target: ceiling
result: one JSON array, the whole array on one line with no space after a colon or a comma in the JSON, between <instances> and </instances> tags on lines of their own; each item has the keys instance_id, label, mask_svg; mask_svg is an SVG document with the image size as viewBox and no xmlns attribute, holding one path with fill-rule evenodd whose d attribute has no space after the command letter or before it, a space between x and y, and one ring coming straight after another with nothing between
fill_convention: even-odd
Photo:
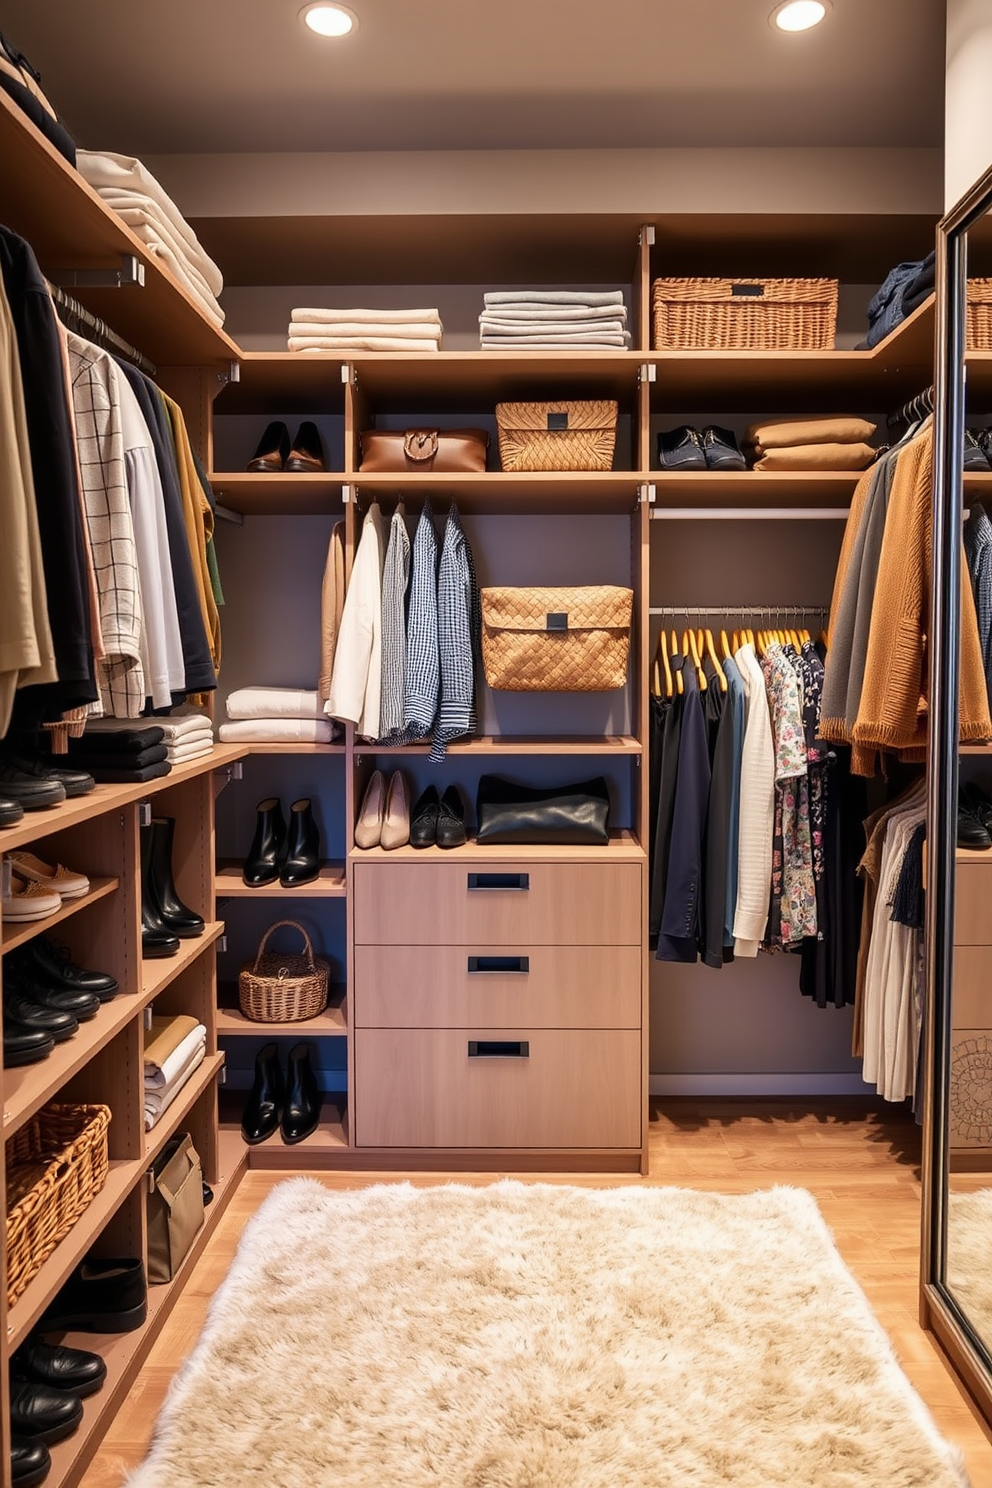
<instances>
[{"instance_id":1,"label":"ceiling","mask_svg":"<svg viewBox=\"0 0 992 1488\"><path fill-rule=\"evenodd\" d=\"M98 0L0 0L0 29L40 70L49 95L82 146L140 154L191 152L721 146L940 146L943 128L944 0L835 0L827 20L813 32L789 37L769 26L770 0L499 0L350 0L361 21L357 33L340 43L312 37L298 20L300 0ZM719 179L713 180L714 210L719 210Z\"/></svg>"}]
</instances>

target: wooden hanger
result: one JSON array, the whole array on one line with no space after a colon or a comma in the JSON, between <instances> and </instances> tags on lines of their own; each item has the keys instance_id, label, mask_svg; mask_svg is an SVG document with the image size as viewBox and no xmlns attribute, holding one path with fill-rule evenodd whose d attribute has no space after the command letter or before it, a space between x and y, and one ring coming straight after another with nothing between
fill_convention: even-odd
<instances>
[{"instance_id":1,"label":"wooden hanger","mask_svg":"<svg viewBox=\"0 0 992 1488\"><path fill-rule=\"evenodd\" d=\"M725 694L728 689L728 682L726 676L717 656L712 630L708 628L704 631L705 648L716 673L720 689Z\"/></svg>"},{"instance_id":2,"label":"wooden hanger","mask_svg":"<svg viewBox=\"0 0 992 1488\"><path fill-rule=\"evenodd\" d=\"M683 635L683 653L690 656L697 673L697 680L701 691L705 691L707 687L706 677L702 669L701 659L694 631L687 628Z\"/></svg>"},{"instance_id":3,"label":"wooden hanger","mask_svg":"<svg viewBox=\"0 0 992 1488\"><path fill-rule=\"evenodd\" d=\"M720 642L723 659L729 659L731 656L731 649L728 640L728 636L725 629L721 629L720 636Z\"/></svg>"},{"instance_id":4,"label":"wooden hanger","mask_svg":"<svg viewBox=\"0 0 992 1488\"><path fill-rule=\"evenodd\" d=\"M674 690L672 673L668 653L667 639L663 629L659 635L658 652L661 658L665 689L665 697L672 698Z\"/></svg>"}]
</instances>

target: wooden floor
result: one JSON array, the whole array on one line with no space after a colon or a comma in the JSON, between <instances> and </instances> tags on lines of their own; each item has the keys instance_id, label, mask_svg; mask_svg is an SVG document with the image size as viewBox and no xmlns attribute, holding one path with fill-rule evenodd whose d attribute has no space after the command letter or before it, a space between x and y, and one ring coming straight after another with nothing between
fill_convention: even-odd
<instances>
[{"instance_id":1,"label":"wooden floor","mask_svg":"<svg viewBox=\"0 0 992 1488\"><path fill-rule=\"evenodd\" d=\"M844 1258L864 1288L910 1379L928 1404L942 1432L964 1450L973 1488L992 1488L992 1441L933 1341L917 1326L917 1303L920 1193L918 1128L902 1113L869 1102L843 1099L796 1104L788 1101L659 1101L651 1117L651 1179L576 1179L574 1175L555 1180L603 1187L616 1182L672 1184L737 1194L780 1182L807 1188L817 1199ZM163 1396L173 1372L196 1341L209 1300L225 1275L242 1227L282 1174L250 1172L240 1185L105 1443L84 1477L83 1488L116 1488L145 1452ZM316 1174L331 1188L354 1188L408 1174ZM437 1175L409 1175L417 1185L439 1181ZM491 1175L458 1176L458 1181L492 1182Z\"/></svg>"}]
</instances>

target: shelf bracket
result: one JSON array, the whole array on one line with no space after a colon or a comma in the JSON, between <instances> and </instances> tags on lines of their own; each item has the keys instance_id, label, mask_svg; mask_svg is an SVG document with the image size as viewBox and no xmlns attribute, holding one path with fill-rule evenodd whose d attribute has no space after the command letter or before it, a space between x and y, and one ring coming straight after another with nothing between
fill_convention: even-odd
<instances>
[{"instance_id":1,"label":"shelf bracket","mask_svg":"<svg viewBox=\"0 0 992 1488\"><path fill-rule=\"evenodd\" d=\"M639 241L642 245L650 246L654 246L656 239L656 230L654 224L645 224L640 228Z\"/></svg>"},{"instance_id":2,"label":"shelf bracket","mask_svg":"<svg viewBox=\"0 0 992 1488\"><path fill-rule=\"evenodd\" d=\"M653 483L641 483L638 488L639 501L641 504L654 505L656 498L656 485Z\"/></svg>"},{"instance_id":3,"label":"shelf bracket","mask_svg":"<svg viewBox=\"0 0 992 1488\"><path fill-rule=\"evenodd\" d=\"M655 383L657 379L657 365L653 363L642 363L639 370L638 379L640 383Z\"/></svg>"},{"instance_id":4,"label":"shelf bracket","mask_svg":"<svg viewBox=\"0 0 992 1488\"><path fill-rule=\"evenodd\" d=\"M139 261L135 255L126 254L121 257L120 267L112 269L76 270L72 269L58 270L51 275L52 280L62 288L87 287L97 287L118 288L131 285L145 286L145 265Z\"/></svg>"},{"instance_id":5,"label":"shelf bracket","mask_svg":"<svg viewBox=\"0 0 992 1488\"><path fill-rule=\"evenodd\" d=\"M351 365L346 363L341 365L340 372L341 382L346 385L350 383L353 387L358 385L358 372Z\"/></svg>"},{"instance_id":6,"label":"shelf bracket","mask_svg":"<svg viewBox=\"0 0 992 1488\"><path fill-rule=\"evenodd\" d=\"M214 787L214 799L233 781L239 781L243 779L243 760L235 760L228 765L213 771Z\"/></svg>"},{"instance_id":7,"label":"shelf bracket","mask_svg":"<svg viewBox=\"0 0 992 1488\"><path fill-rule=\"evenodd\" d=\"M355 487L350 484L342 484L341 489L341 497L343 505L351 504L355 504Z\"/></svg>"},{"instance_id":8,"label":"shelf bracket","mask_svg":"<svg viewBox=\"0 0 992 1488\"><path fill-rule=\"evenodd\" d=\"M231 361L228 365L228 371L218 371L216 374L217 381L224 385L235 383L240 383L240 376L241 364L236 361Z\"/></svg>"}]
</instances>

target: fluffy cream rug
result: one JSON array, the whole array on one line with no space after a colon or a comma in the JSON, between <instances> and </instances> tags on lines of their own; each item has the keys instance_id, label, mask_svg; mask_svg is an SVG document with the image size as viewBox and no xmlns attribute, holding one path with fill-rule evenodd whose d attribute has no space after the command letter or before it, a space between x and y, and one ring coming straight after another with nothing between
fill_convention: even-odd
<instances>
[{"instance_id":1,"label":"fluffy cream rug","mask_svg":"<svg viewBox=\"0 0 992 1488\"><path fill-rule=\"evenodd\" d=\"M967 1482L955 1450L942 1440L839 1254L810 1194L786 1188L735 1197L643 1186L598 1190L507 1181L484 1187L384 1185L341 1194L301 1177L278 1186L248 1225L198 1344L171 1389L147 1461L130 1480L131 1488L575 1488L955 1488Z\"/></svg>"},{"instance_id":2,"label":"fluffy cream rug","mask_svg":"<svg viewBox=\"0 0 992 1488\"><path fill-rule=\"evenodd\" d=\"M947 1277L948 1285L987 1347L992 1349L992 1189L982 1189L969 1193L950 1193L949 1200L947 1247Z\"/></svg>"}]
</instances>

